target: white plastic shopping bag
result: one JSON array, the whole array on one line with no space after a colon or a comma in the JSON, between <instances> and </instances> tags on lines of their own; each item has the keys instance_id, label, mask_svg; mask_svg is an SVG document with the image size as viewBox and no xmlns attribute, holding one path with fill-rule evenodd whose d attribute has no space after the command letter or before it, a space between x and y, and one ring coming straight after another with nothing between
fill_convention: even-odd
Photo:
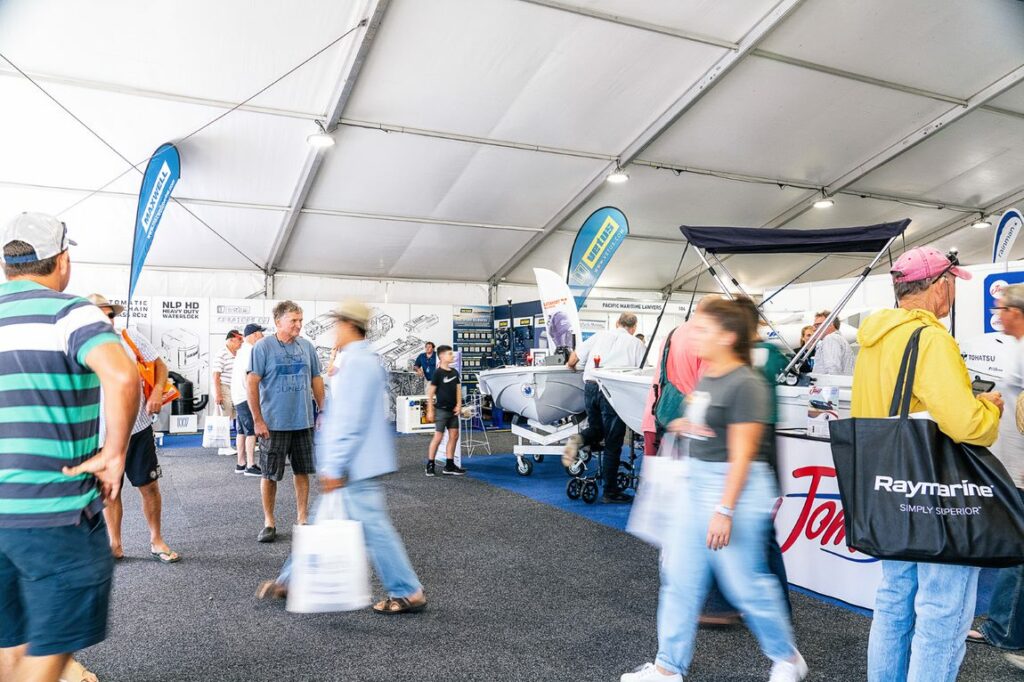
<instances>
[{"instance_id":1,"label":"white plastic shopping bag","mask_svg":"<svg viewBox=\"0 0 1024 682\"><path fill-rule=\"evenodd\" d=\"M202 448L231 448L231 421L229 417L220 415L208 415L205 419Z\"/></svg>"},{"instance_id":2,"label":"white plastic shopping bag","mask_svg":"<svg viewBox=\"0 0 1024 682\"><path fill-rule=\"evenodd\" d=\"M322 496L315 524L306 526L295 526L293 532L292 571L286 607L289 612L302 613L349 611L366 608L371 602L369 571L362 527L362 523L345 518L342 497L343 491L336 491Z\"/></svg>"},{"instance_id":3,"label":"white plastic shopping bag","mask_svg":"<svg viewBox=\"0 0 1024 682\"><path fill-rule=\"evenodd\" d=\"M657 547L663 546L667 533L674 523L673 515L681 508L680 497L686 494L689 465L687 440L666 432L657 457L643 457L639 485L626 528L627 532Z\"/></svg>"}]
</instances>

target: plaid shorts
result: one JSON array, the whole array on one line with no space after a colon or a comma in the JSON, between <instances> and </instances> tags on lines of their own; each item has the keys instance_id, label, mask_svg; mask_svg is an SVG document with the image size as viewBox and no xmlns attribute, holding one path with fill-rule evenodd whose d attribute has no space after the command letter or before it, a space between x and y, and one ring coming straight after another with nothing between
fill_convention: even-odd
<instances>
[{"instance_id":1,"label":"plaid shorts","mask_svg":"<svg viewBox=\"0 0 1024 682\"><path fill-rule=\"evenodd\" d=\"M268 439L260 439L260 451L259 462L263 478L276 481L282 480L284 475L286 460L290 458L293 474L315 474L313 428L289 431L271 431Z\"/></svg>"}]
</instances>

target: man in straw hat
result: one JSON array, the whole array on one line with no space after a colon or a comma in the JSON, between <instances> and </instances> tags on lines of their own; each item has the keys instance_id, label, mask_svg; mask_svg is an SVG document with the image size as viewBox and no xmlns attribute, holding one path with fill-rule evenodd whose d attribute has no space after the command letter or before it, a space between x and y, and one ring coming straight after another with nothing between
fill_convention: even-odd
<instances>
[{"instance_id":1,"label":"man in straw hat","mask_svg":"<svg viewBox=\"0 0 1024 682\"><path fill-rule=\"evenodd\" d=\"M336 322L336 343L344 358L343 368L330 377L329 393L316 442L317 473L322 495L341 493L347 517L362 523L367 551L387 594L386 598L373 605L374 612L388 615L419 612L426 607L425 593L409 561L403 544L391 522L380 477L397 470L393 430L387 419L384 398L386 378L379 358L364 337L372 313L364 303L346 299L332 314ZM261 584L259 598L286 596L290 566L286 565L279 579Z\"/></svg>"}]
</instances>

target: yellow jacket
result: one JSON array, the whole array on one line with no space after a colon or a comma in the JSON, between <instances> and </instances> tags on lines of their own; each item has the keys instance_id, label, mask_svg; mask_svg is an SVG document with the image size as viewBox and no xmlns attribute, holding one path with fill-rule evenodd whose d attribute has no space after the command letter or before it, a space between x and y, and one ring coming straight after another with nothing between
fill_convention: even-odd
<instances>
[{"instance_id":1,"label":"yellow jacket","mask_svg":"<svg viewBox=\"0 0 1024 682\"><path fill-rule=\"evenodd\" d=\"M858 333L860 349L854 371L851 412L853 417L887 417L903 353L912 333L920 326L927 326L920 339L920 351L910 407L911 412L928 411L940 430L955 441L984 446L990 446L997 438L1000 415L998 408L989 402L978 400L972 393L970 377L956 341L932 313L922 310L889 309L875 313L863 321Z\"/></svg>"}]
</instances>

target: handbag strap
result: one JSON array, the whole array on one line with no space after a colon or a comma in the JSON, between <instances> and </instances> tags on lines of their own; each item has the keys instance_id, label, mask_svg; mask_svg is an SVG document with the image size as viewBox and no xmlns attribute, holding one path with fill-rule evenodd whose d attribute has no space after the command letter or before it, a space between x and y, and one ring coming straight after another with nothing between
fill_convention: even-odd
<instances>
[{"instance_id":1,"label":"handbag strap","mask_svg":"<svg viewBox=\"0 0 1024 682\"><path fill-rule=\"evenodd\" d=\"M909 412L918 357L920 337L926 326L922 325L913 332L904 351L891 403L889 417L899 416L902 420L909 418Z\"/></svg>"},{"instance_id":2,"label":"handbag strap","mask_svg":"<svg viewBox=\"0 0 1024 682\"><path fill-rule=\"evenodd\" d=\"M122 329L121 333L122 337L126 342L132 350L136 356L137 362L145 363L146 362L135 343L131 338L129 334L127 329Z\"/></svg>"}]
</instances>

